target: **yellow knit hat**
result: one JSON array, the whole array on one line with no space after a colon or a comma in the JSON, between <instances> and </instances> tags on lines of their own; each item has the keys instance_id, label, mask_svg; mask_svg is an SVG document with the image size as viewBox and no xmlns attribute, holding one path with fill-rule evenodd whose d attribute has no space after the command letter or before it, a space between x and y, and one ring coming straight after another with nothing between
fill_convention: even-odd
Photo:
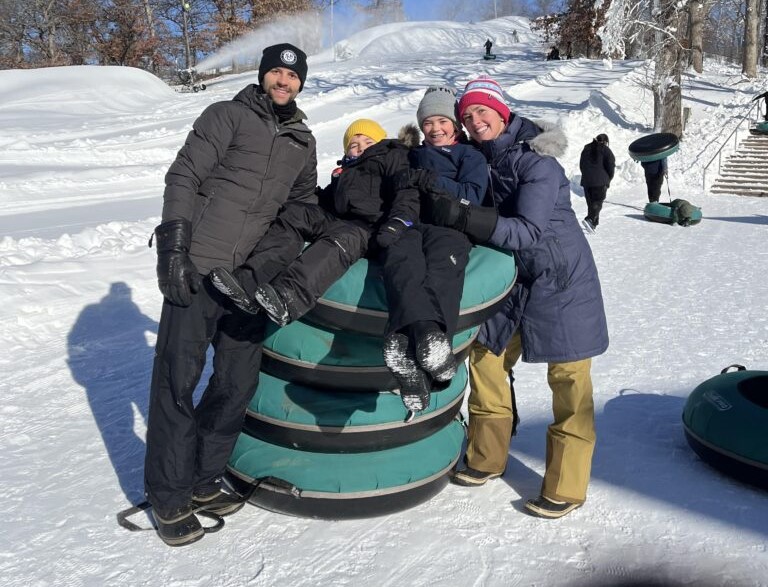
<instances>
[{"instance_id":1,"label":"yellow knit hat","mask_svg":"<svg viewBox=\"0 0 768 587\"><path fill-rule=\"evenodd\" d=\"M343 139L343 145L344 153L347 152L348 146L354 136L360 134L367 136L377 143L386 137L386 132L379 124L372 120L368 119L359 119L351 123L345 132Z\"/></svg>"}]
</instances>

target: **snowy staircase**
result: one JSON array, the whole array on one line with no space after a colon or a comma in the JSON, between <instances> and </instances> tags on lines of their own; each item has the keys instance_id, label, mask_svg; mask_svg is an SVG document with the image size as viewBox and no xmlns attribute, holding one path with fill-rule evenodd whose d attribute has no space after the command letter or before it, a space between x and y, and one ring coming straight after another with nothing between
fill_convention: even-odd
<instances>
[{"instance_id":1,"label":"snowy staircase","mask_svg":"<svg viewBox=\"0 0 768 587\"><path fill-rule=\"evenodd\" d=\"M768 197L768 135L751 135L741 142L736 152L729 156L721 168L719 177L715 181L711 189L712 194L729 194L764 197Z\"/></svg>"}]
</instances>

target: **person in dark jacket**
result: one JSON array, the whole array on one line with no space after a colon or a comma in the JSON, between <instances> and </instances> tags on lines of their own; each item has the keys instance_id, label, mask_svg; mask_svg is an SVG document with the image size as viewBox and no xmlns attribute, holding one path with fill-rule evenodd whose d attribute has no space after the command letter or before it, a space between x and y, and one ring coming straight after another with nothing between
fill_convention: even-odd
<instances>
[{"instance_id":1,"label":"person in dark jacket","mask_svg":"<svg viewBox=\"0 0 768 587\"><path fill-rule=\"evenodd\" d=\"M570 203L569 179L555 158L565 151L565 136L557 129L545 129L510 111L503 99L502 89L493 79L481 78L468 82L457 108L470 137L485 155L491 170L491 191L496 208L459 205L449 198L433 203L436 218L442 217L441 224L458 227L478 241L514 252L519 274L517 283L501 311L484 324L470 352L470 383L468 445L465 457L466 467L455 472L455 483L476 487L505 473L512 427L512 400L507 374L522 355L523 361L548 363L548 383L552 392L554 421L547 430L546 468L540 495L525 502L526 511L534 515L557 519L585 502L595 441L591 372L591 358L604 352L608 345L607 327L597 270L588 244Z\"/></svg>"},{"instance_id":2,"label":"person in dark jacket","mask_svg":"<svg viewBox=\"0 0 768 587\"><path fill-rule=\"evenodd\" d=\"M264 48L259 69L259 85L249 84L230 101L215 102L201 113L167 173L161 224L154 230L159 287L164 297L153 367L146 438L145 489L161 540L175 547L200 540L205 533L194 511L202 508L222 516L234 512L243 505L222 490L221 479L258 380L261 357L264 322L231 310L227 301L204 277L214 266L238 267L264 234L285 201L314 203L316 180L316 142L294 100L305 82L307 71L306 55L294 46L286 43ZM214 346L213 373L196 407L192 395L203 371L208 344Z\"/></svg>"},{"instance_id":3,"label":"person in dark jacket","mask_svg":"<svg viewBox=\"0 0 768 587\"><path fill-rule=\"evenodd\" d=\"M486 51L485 55L489 56L491 55L491 51L493 44L491 40L487 39L484 45Z\"/></svg>"},{"instance_id":4,"label":"person in dark jacket","mask_svg":"<svg viewBox=\"0 0 768 587\"><path fill-rule=\"evenodd\" d=\"M660 198L662 185L667 172L667 162L665 157L654 161L647 161L641 162L644 172L647 189L647 194L649 203L658 202Z\"/></svg>"},{"instance_id":5,"label":"person in dark jacket","mask_svg":"<svg viewBox=\"0 0 768 587\"><path fill-rule=\"evenodd\" d=\"M256 314L262 310L278 325L283 326L301 317L313 307L322 294L373 246L376 252L391 245L419 218L419 193L408 185L400 186L400 175L408 170L408 148L398 140L386 139L386 131L373 120L360 119L353 122L345 132L343 143L345 154L326 189L319 191L319 204L287 203L267 234L253 250L244 264L232 273L225 267L217 267L210 273L213 284L245 312ZM312 243L305 250L305 242Z\"/></svg>"},{"instance_id":6,"label":"person in dark jacket","mask_svg":"<svg viewBox=\"0 0 768 587\"><path fill-rule=\"evenodd\" d=\"M587 215L584 221L586 228L593 231L599 224L599 215L615 170L615 158L608 145L609 140L607 135L601 133L594 138L592 142L584 146L580 158L581 184L584 188L585 197L587 204Z\"/></svg>"},{"instance_id":7,"label":"person in dark jacket","mask_svg":"<svg viewBox=\"0 0 768 587\"><path fill-rule=\"evenodd\" d=\"M382 256L389 314L388 330L385 336L384 353L385 362L398 382L405 405L410 411L421 411L429 406L431 381L446 382L452 378L457 368L451 343L457 324L464 281L464 271L468 262L471 244L466 235L453 229L430 224L429 209L422 209L421 221L385 250ZM485 159L479 151L468 143L456 119L455 89L446 87L434 86L428 88L417 109L417 120L425 141L411 150L409 157L412 169L408 180L424 194L439 193L480 205L487 189L488 181ZM419 130L411 124L400 131L414 136L406 144L418 144Z\"/></svg>"}]
</instances>

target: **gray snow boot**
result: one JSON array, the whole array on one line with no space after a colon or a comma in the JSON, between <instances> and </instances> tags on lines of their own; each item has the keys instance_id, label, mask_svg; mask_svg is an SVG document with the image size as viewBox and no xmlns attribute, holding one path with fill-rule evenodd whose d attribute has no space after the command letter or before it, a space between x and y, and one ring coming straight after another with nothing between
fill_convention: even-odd
<instances>
[{"instance_id":1,"label":"gray snow boot","mask_svg":"<svg viewBox=\"0 0 768 587\"><path fill-rule=\"evenodd\" d=\"M458 365L453 353L451 343L447 336L435 322L428 322L424 328L414 324L414 336L416 343L416 357L419 365L436 380L442 382L450 381L456 373Z\"/></svg>"},{"instance_id":2,"label":"gray snow boot","mask_svg":"<svg viewBox=\"0 0 768 587\"><path fill-rule=\"evenodd\" d=\"M425 372L416 363L414 352L409 347L409 339L407 335L395 332L385 336L384 347L384 355L385 363L392 373L399 387L401 399L405 407L412 412L424 411L429 405L430 399L430 382Z\"/></svg>"}]
</instances>

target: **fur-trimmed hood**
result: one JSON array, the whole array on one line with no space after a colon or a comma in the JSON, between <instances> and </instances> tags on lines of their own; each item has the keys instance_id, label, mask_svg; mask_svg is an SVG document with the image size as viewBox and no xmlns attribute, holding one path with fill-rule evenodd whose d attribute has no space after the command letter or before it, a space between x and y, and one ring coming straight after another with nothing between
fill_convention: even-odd
<instances>
[{"instance_id":1,"label":"fur-trimmed hood","mask_svg":"<svg viewBox=\"0 0 768 587\"><path fill-rule=\"evenodd\" d=\"M530 121L541 131L536 136L526 141L530 146L533 151L539 154L558 158L563 156L567 149L568 143L566 135L560 126L550 121L542 120L539 119Z\"/></svg>"}]
</instances>

